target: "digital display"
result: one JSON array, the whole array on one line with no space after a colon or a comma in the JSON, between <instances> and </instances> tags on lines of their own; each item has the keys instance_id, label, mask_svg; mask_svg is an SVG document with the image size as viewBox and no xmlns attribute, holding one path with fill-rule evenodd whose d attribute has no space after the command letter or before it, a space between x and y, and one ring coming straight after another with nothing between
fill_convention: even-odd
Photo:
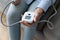
<instances>
[{"instance_id":1,"label":"digital display","mask_svg":"<svg viewBox=\"0 0 60 40\"><path fill-rule=\"evenodd\" d=\"M25 19L30 19L32 17L30 16L26 16Z\"/></svg>"}]
</instances>

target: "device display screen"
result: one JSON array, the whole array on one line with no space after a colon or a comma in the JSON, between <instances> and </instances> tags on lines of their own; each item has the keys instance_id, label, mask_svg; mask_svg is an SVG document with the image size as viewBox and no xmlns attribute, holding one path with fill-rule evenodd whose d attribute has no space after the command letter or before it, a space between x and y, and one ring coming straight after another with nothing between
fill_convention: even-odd
<instances>
[{"instance_id":1,"label":"device display screen","mask_svg":"<svg viewBox=\"0 0 60 40\"><path fill-rule=\"evenodd\" d=\"M30 19L32 17L30 16L26 16L25 19Z\"/></svg>"}]
</instances>

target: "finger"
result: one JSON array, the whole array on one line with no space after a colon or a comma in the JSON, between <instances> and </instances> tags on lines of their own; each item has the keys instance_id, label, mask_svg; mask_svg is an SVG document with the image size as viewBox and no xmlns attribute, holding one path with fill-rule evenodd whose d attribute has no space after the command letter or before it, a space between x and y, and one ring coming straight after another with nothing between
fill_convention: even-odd
<instances>
[{"instance_id":1,"label":"finger","mask_svg":"<svg viewBox=\"0 0 60 40\"><path fill-rule=\"evenodd\" d=\"M24 21L24 23L26 26L31 27L33 25L29 23Z\"/></svg>"},{"instance_id":2,"label":"finger","mask_svg":"<svg viewBox=\"0 0 60 40\"><path fill-rule=\"evenodd\" d=\"M25 25L24 21L21 21L19 22Z\"/></svg>"},{"instance_id":3,"label":"finger","mask_svg":"<svg viewBox=\"0 0 60 40\"><path fill-rule=\"evenodd\" d=\"M34 17L34 22L37 22L37 16Z\"/></svg>"},{"instance_id":4,"label":"finger","mask_svg":"<svg viewBox=\"0 0 60 40\"><path fill-rule=\"evenodd\" d=\"M20 23L25 22L21 20Z\"/></svg>"},{"instance_id":5,"label":"finger","mask_svg":"<svg viewBox=\"0 0 60 40\"><path fill-rule=\"evenodd\" d=\"M34 22L37 22L39 18L39 15L36 15L34 18Z\"/></svg>"},{"instance_id":6,"label":"finger","mask_svg":"<svg viewBox=\"0 0 60 40\"><path fill-rule=\"evenodd\" d=\"M19 22L29 27L31 27L33 25L24 21L21 21Z\"/></svg>"},{"instance_id":7,"label":"finger","mask_svg":"<svg viewBox=\"0 0 60 40\"><path fill-rule=\"evenodd\" d=\"M35 15L33 21L34 22L36 22Z\"/></svg>"}]
</instances>

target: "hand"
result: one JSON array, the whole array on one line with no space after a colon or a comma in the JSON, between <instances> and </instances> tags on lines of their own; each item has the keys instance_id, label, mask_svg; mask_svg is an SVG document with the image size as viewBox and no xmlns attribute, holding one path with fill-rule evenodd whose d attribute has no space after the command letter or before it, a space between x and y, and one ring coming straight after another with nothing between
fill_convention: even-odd
<instances>
[{"instance_id":1,"label":"hand","mask_svg":"<svg viewBox=\"0 0 60 40\"><path fill-rule=\"evenodd\" d=\"M18 0L14 1L16 2L12 1L12 4L16 5L15 6L19 5L20 1Z\"/></svg>"},{"instance_id":2,"label":"hand","mask_svg":"<svg viewBox=\"0 0 60 40\"><path fill-rule=\"evenodd\" d=\"M19 22L29 27L33 27L31 26L38 21L39 17L39 13L33 12L33 13L37 15L34 16L33 23L29 23L25 21L21 21Z\"/></svg>"},{"instance_id":3,"label":"hand","mask_svg":"<svg viewBox=\"0 0 60 40\"><path fill-rule=\"evenodd\" d=\"M33 27L31 26L38 21L40 17L44 10L42 8L38 8L33 12L35 15L33 20L33 24L32 22L31 24L25 21L21 21L19 22L29 27Z\"/></svg>"}]
</instances>

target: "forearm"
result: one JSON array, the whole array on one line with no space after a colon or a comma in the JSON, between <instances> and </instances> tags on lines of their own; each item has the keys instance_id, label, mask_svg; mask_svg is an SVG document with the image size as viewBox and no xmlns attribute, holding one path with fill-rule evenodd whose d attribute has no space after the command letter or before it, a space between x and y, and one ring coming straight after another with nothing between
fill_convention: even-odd
<instances>
[{"instance_id":1,"label":"forearm","mask_svg":"<svg viewBox=\"0 0 60 40\"><path fill-rule=\"evenodd\" d=\"M42 13L47 11L48 9L52 4L51 5L51 0L47 1L49 0L43 0L45 1L41 0L41 1L37 7L35 11L35 12L39 13L40 16ZM54 4L56 0L52 0L53 2Z\"/></svg>"},{"instance_id":2,"label":"forearm","mask_svg":"<svg viewBox=\"0 0 60 40\"><path fill-rule=\"evenodd\" d=\"M38 7L43 9L45 13L47 11L50 6L56 2L56 0L51 0L53 1L49 0L41 0L38 6L37 5L37 9ZM52 2L53 2L53 3L52 4Z\"/></svg>"}]
</instances>

